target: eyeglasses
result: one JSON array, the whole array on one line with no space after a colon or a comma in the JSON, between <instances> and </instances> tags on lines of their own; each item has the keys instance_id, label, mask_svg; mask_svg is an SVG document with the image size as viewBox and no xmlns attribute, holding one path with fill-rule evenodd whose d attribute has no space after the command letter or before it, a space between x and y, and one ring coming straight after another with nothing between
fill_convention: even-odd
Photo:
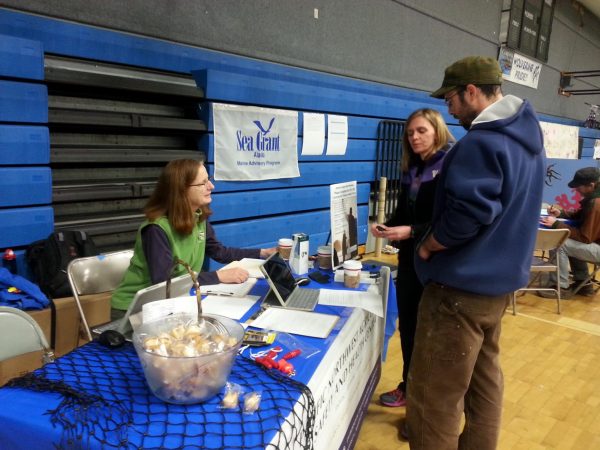
<instances>
[{"instance_id":1,"label":"eyeglasses","mask_svg":"<svg viewBox=\"0 0 600 450\"><path fill-rule=\"evenodd\" d=\"M213 181L213 177L208 177L206 182L202 183L192 184L188 185L191 187L203 187L210 182L211 184Z\"/></svg>"},{"instance_id":2,"label":"eyeglasses","mask_svg":"<svg viewBox=\"0 0 600 450\"><path fill-rule=\"evenodd\" d=\"M456 91L453 94L448 97L444 98L444 101L447 106L450 106L451 102L451 99L457 95L458 95L465 91L464 89L460 89Z\"/></svg>"}]
</instances>

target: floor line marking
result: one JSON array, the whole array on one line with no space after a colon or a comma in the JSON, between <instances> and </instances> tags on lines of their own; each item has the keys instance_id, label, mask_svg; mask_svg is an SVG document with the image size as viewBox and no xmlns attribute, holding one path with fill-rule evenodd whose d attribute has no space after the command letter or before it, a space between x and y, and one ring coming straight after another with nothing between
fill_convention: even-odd
<instances>
[{"instance_id":1,"label":"floor line marking","mask_svg":"<svg viewBox=\"0 0 600 450\"><path fill-rule=\"evenodd\" d=\"M594 335L600 336L600 326L592 323L570 318L564 317L559 318L558 321L553 321L526 314L521 313L517 313L517 315L536 320L543 322L560 326L578 331L583 332Z\"/></svg>"}]
</instances>

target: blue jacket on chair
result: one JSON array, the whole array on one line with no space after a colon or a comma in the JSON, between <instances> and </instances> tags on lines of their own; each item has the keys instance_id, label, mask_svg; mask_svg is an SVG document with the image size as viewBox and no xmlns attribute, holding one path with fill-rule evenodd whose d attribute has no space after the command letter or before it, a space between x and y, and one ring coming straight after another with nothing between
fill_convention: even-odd
<instances>
[{"instance_id":1,"label":"blue jacket on chair","mask_svg":"<svg viewBox=\"0 0 600 450\"><path fill-rule=\"evenodd\" d=\"M49 306L50 302L37 285L18 275L15 275L5 268L0 268L0 306L6 306L13 307L18 309L27 310L43 309Z\"/></svg>"}]
</instances>

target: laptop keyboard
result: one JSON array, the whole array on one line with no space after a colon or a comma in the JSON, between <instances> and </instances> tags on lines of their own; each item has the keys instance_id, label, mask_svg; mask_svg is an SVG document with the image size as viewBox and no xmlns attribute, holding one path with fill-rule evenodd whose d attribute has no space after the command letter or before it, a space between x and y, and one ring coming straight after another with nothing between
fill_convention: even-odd
<instances>
[{"instance_id":1,"label":"laptop keyboard","mask_svg":"<svg viewBox=\"0 0 600 450\"><path fill-rule=\"evenodd\" d=\"M313 309L316 304L317 304L319 295L319 291L312 289L295 289L293 293L287 302L286 306L294 308L303 309Z\"/></svg>"}]
</instances>

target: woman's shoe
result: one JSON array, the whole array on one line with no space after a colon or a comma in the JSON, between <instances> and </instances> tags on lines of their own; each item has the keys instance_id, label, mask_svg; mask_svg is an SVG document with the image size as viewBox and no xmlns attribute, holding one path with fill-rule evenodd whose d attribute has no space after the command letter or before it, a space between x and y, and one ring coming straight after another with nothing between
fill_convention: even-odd
<instances>
[{"instance_id":1,"label":"woman's shoe","mask_svg":"<svg viewBox=\"0 0 600 450\"><path fill-rule=\"evenodd\" d=\"M406 405L406 398L404 392L397 388L392 391L387 392L380 395L380 401L382 405L390 407L401 407Z\"/></svg>"}]
</instances>

